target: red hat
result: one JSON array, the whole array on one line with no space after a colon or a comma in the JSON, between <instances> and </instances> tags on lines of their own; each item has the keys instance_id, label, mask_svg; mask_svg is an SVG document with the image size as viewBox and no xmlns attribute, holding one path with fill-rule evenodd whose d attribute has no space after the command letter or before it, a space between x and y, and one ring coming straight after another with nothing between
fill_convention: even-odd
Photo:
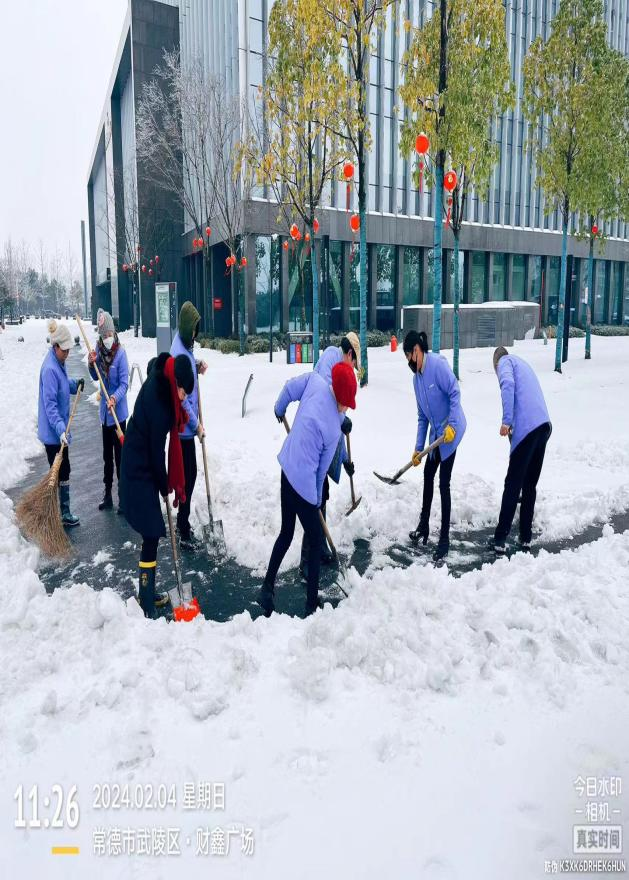
<instances>
[{"instance_id":1,"label":"red hat","mask_svg":"<svg viewBox=\"0 0 629 880\"><path fill-rule=\"evenodd\" d=\"M357 388L357 383L354 371L350 365L344 362L340 362L333 367L331 375L332 379L332 386L337 402L343 406L347 406L352 409L356 408L355 403L355 399Z\"/></svg>"}]
</instances>

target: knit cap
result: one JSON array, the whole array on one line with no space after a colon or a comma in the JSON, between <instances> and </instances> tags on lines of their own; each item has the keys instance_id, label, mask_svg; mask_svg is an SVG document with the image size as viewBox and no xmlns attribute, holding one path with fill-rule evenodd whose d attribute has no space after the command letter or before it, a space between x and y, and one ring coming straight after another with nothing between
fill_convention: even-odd
<instances>
[{"instance_id":1,"label":"knit cap","mask_svg":"<svg viewBox=\"0 0 629 880\"><path fill-rule=\"evenodd\" d=\"M332 386L337 402L343 406L347 406L352 409L355 409L355 399L357 388L356 376L353 369L346 363L340 362L333 367L331 375L332 379Z\"/></svg>"},{"instance_id":2,"label":"knit cap","mask_svg":"<svg viewBox=\"0 0 629 880\"><path fill-rule=\"evenodd\" d=\"M193 343L195 330L200 320L200 314L192 302L186 301L182 306L179 315L178 327L179 335L185 347L191 350Z\"/></svg>"},{"instance_id":3,"label":"knit cap","mask_svg":"<svg viewBox=\"0 0 629 880\"><path fill-rule=\"evenodd\" d=\"M99 336L103 338L110 334L115 334L115 328L113 319L110 313L102 309L99 309L97 315L97 324Z\"/></svg>"},{"instance_id":4,"label":"knit cap","mask_svg":"<svg viewBox=\"0 0 629 880\"><path fill-rule=\"evenodd\" d=\"M73 342L71 334L68 328L65 324L58 324L56 320L51 319L48 324L48 331L50 338L51 345L58 344L62 350L69 350L72 346Z\"/></svg>"}]
</instances>

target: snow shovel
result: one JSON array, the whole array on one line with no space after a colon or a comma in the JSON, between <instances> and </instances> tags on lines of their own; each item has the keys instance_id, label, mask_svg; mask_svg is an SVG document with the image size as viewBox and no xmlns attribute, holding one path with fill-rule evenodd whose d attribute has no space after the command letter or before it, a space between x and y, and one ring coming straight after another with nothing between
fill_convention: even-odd
<instances>
[{"instance_id":1,"label":"snow shovel","mask_svg":"<svg viewBox=\"0 0 629 880\"><path fill-rule=\"evenodd\" d=\"M124 435L114 409L109 409L111 399L106 389L100 372L95 361L93 366L96 373L109 410L115 422L116 434L121 445L124 443ZM92 354L93 350L86 335L78 313L75 317L86 346L89 353Z\"/></svg>"},{"instance_id":2,"label":"snow shovel","mask_svg":"<svg viewBox=\"0 0 629 880\"><path fill-rule=\"evenodd\" d=\"M175 621L191 621L200 613L200 609L197 598L192 596L192 586L190 582L182 583L179 556L178 556L175 533L173 525L171 508L169 498L165 498L170 538L175 568L177 587L168 591Z\"/></svg>"},{"instance_id":3,"label":"snow shovel","mask_svg":"<svg viewBox=\"0 0 629 880\"><path fill-rule=\"evenodd\" d=\"M355 494L353 476L350 476L350 483L352 503L350 507L347 511L345 515L348 516L358 507L362 499L362 495L356 500ZM352 463L351 454L350 437L348 433L346 436L348 460L351 465L351 461Z\"/></svg>"},{"instance_id":4,"label":"snow shovel","mask_svg":"<svg viewBox=\"0 0 629 880\"><path fill-rule=\"evenodd\" d=\"M390 485L397 485L400 481L400 477L409 470L413 465L412 459L404 467L399 470L391 477L382 476L382 475L374 471L373 473L377 478ZM439 446L444 443L444 436L442 435L420 453L420 460Z\"/></svg>"},{"instance_id":5,"label":"snow shovel","mask_svg":"<svg viewBox=\"0 0 629 880\"><path fill-rule=\"evenodd\" d=\"M347 577L347 571L339 556L333 541L326 522L320 509L319 511L319 517L324 535L329 545L333 558L334 562L338 565L343 577ZM287 434L290 434L290 427L285 416L282 419ZM337 584L347 599L348 594L340 583L337 582Z\"/></svg>"},{"instance_id":6,"label":"snow shovel","mask_svg":"<svg viewBox=\"0 0 629 880\"><path fill-rule=\"evenodd\" d=\"M204 469L207 500L208 507L209 523L202 526L202 532L204 541L210 554L215 553L222 556L226 556L226 546L222 520L216 520L213 518L209 479L209 473L205 443L205 436L202 436L201 441ZM198 395L199 423L203 426L201 395L199 388Z\"/></svg>"}]
</instances>

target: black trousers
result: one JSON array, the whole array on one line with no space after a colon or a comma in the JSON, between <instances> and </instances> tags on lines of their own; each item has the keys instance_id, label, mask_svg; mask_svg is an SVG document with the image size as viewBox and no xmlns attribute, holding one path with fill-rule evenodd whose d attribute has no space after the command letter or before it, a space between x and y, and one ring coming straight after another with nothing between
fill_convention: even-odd
<instances>
[{"instance_id":1,"label":"black trousers","mask_svg":"<svg viewBox=\"0 0 629 880\"><path fill-rule=\"evenodd\" d=\"M159 538L149 537L142 536L142 544L140 562L150 563L155 562L157 558L157 553Z\"/></svg>"},{"instance_id":2,"label":"black trousers","mask_svg":"<svg viewBox=\"0 0 629 880\"><path fill-rule=\"evenodd\" d=\"M65 446L63 452L62 461L59 474L59 482L62 483L69 481L71 470L69 458L69 451L68 446ZM50 466L52 465L56 456L61 448L61 444L45 444L47 459Z\"/></svg>"},{"instance_id":3,"label":"black trousers","mask_svg":"<svg viewBox=\"0 0 629 880\"><path fill-rule=\"evenodd\" d=\"M552 430L550 423L544 423L526 435L511 454L505 482L498 524L495 531L495 544L503 545L508 536L512 525L520 493L522 497L520 512L519 536L522 543L530 543L532 535L532 526L536 497L536 489L543 465L546 446Z\"/></svg>"},{"instance_id":4,"label":"black trousers","mask_svg":"<svg viewBox=\"0 0 629 880\"><path fill-rule=\"evenodd\" d=\"M451 495L450 486L453 467L456 456L456 451L444 461L441 460L440 448L437 448L432 454L428 456L424 468L424 474L422 507L420 519L420 524L428 525L434 492L434 484L436 473L439 468L439 486L441 499L442 513L440 540L447 541L449 537L449 532L451 512Z\"/></svg>"},{"instance_id":5,"label":"black trousers","mask_svg":"<svg viewBox=\"0 0 629 880\"><path fill-rule=\"evenodd\" d=\"M329 479L326 474L323 485L322 492L322 503L320 509L324 519L326 518L326 506L329 499ZM304 531L301 548L301 552L300 565L303 566L307 564L309 553L309 541L307 533ZM326 547L326 540L320 520L319 525L321 533L321 553Z\"/></svg>"},{"instance_id":6,"label":"black trousers","mask_svg":"<svg viewBox=\"0 0 629 880\"><path fill-rule=\"evenodd\" d=\"M197 473L196 451L194 438L181 439L181 443L184 468L186 500L184 504L180 503L178 508L177 517L177 524L181 537L185 539L189 537L190 531L189 516L192 496L196 481Z\"/></svg>"},{"instance_id":7,"label":"black trousers","mask_svg":"<svg viewBox=\"0 0 629 880\"><path fill-rule=\"evenodd\" d=\"M116 426L112 426L102 425L103 458L104 464L104 475L103 480L106 490L110 492L113 484L114 464L115 463L116 478L119 480L120 474L120 464L122 447L116 433ZM126 428L126 420L119 423L124 435Z\"/></svg>"},{"instance_id":8,"label":"black trousers","mask_svg":"<svg viewBox=\"0 0 629 880\"><path fill-rule=\"evenodd\" d=\"M282 519L281 530L273 548L265 580L265 586L273 589L279 568L292 542L297 517L309 539L307 598L307 604L311 607L315 607L318 596L322 529L320 523L318 506L308 503L293 488L282 471L281 482L281 505Z\"/></svg>"}]
</instances>

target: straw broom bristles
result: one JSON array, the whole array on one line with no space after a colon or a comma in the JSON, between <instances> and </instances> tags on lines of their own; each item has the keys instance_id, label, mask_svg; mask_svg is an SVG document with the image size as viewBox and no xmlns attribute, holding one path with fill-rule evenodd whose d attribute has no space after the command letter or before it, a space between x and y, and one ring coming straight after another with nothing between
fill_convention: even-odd
<instances>
[{"instance_id":1,"label":"straw broom bristles","mask_svg":"<svg viewBox=\"0 0 629 880\"><path fill-rule=\"evenodd\" d=\"M62 521L58 491L59 475L63 453L63 447L57 454L47 475L21 498L16 508L17 520L24 535L38 544L45 555L54 558L66 558L71 555L72 546L66 535Z\"/></svg>"}]
</instances>

